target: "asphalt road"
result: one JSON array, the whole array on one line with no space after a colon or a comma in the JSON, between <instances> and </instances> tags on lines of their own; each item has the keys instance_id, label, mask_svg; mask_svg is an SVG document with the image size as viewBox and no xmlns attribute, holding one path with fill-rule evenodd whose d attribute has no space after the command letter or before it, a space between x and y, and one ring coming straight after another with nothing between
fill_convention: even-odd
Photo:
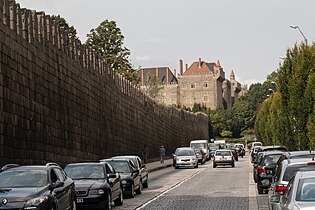
<instances>
[{"instance_id":1,"label":"asphalt road","mask_svg":"<svg viewBox=\"0 0 315 210\"><path fill-rule=\"evenodd\" d=\"M122 206L113 206L113 210L127 210L131 209L152 210L184 210L188 209L201 210L205 209L210 210L269 210L268 205L268 195L257 195L257 191L253 182L251 174L252 167L248 155L243 158L239 158L234 169L229 166L219 166L216 168L212 168L212 161L207 162L205 165L201 165L196 169L180 169L168 168L150 173L150 177L149 188L143 190L142 195L136 195L135 198L126 198Z\"/></svg>"}]
</instances>

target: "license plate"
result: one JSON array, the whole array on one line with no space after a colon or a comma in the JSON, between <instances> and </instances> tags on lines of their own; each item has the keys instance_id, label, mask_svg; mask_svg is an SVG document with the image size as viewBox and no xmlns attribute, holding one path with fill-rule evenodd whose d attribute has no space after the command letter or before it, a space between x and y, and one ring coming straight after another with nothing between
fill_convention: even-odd
<instances>
[{"instance_id":1,"label":"license plate","mask_svg":"<svg viewBox=\"0 0 315 210\"><path fill-rule=\"evenodd\" d=\"M77 203L83 203L84 202L82 198L77 198Z\"/></svg>"}]
</instances>

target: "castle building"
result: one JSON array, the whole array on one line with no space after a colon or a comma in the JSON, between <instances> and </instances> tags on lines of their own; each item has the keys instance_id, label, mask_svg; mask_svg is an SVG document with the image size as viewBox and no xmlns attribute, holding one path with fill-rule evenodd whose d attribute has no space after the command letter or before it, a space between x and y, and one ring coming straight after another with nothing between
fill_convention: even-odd
<instances>
[{"instance_id":1,"label":"castle building","mask_svg":"<svg viewBox=\"0 0 315 210\"><path fill-rule=\"evenodd\" d=\"M219 60L215 63L210 63L203 61L199 57L199 60L194 62L188 68L187 63L185 73L183 69L183 61L179 60L180 71L178 75L174 69L174 73L167 67L143 68L139 71L138 76L141 82L141 86L143 89L148 88L148 84L149 78L153 76L160 82L159 84L163 87L158 91L162 92L155 99L168 105L179 105L192 108L195 103L201 104L209 108L214 109L221 107L226 109L232 107L238 100L240 91L242 90L241 84L235 80L235 75L233 69L230 74L230 80L225 78L225 74Z\"/></svg>"}]
</instances>

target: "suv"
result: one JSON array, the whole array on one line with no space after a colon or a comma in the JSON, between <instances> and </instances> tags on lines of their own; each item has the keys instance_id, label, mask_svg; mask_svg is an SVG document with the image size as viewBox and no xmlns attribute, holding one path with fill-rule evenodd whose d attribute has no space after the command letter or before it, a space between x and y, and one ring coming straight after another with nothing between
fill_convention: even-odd
<instances>
[{"instance_id":1,"label":"suv","mask_svg":"<svg viewBox=\"0 0 315 210\"><path fill-rule=\"evenodd\" d=\"M74 182L71 178L69 178L58 164L54 163L48 163L45 165L20 166L16 164L9 164L3 167L0 173L0 190L1 188L0 198L1 202L0 209L35 209L44 210L48 209L61 210L69 210L76 209L76 198Z\"/></svg>"},{"instance_id":2,"label":"suv","mask_svg":"<svg viewBox=\"0 0 315 210\"><path fill-rule=\"evenodd\" d=\"M64 170L75 182L75 187L77 198L77 206L85 208L92 208L111 209L111 203L113 202L117 205L123 205L123 194L121 181L120 176L108 163L102 162L83 162L81 163L72 163L67 165Z\"/></svg>"},{"instance_id":3,"label":"suv","mask_svg":"<svg viewBox=\"0 0 315 210\"><path fill-rule=\"evenodd\" d=\"M133 162L136 168L139 170L143 187L146 188L148 188L148 170L145 165L146 164L142 164L142 161L139 156L131 155L128 155L124 156L117 156L110 158L113 159L131 159Z\"/></svg>"},{"instance_id":4,"label":"suv","mask_svg":"<svg viewBox=\"0 0 315 210\"><path fill-rule=\"evenodd\" d=\"M269 188L273 178L275 171L276 164L278 160L283 153L284 152L278 151L272 151L268 152L263 152L260 160L257 164L257 184L258 194L262 194L264 191L268 193L268 188Z\"/></svg>"},{"instance_id":5,"label":"suv","mask_svg":"<svg viewBox=\"0 0 315 210\"><path fill-rule=\"evenodd\" d=\"M213 168L216 168L218 164L219 165L232 165L230 166L235 167L235 164L234 157L231 150L216 150L213 160Z\"/></svg>"}]
</instances>

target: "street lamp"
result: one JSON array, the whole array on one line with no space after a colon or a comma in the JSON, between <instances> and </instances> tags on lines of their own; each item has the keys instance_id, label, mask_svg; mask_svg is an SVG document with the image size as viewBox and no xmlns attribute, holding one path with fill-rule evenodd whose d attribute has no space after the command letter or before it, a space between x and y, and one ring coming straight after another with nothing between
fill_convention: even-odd
<instances>
[{"instance_id":1,"label":"street lamp","mask_svg":"<svg viewBox=\"0 0 315 210\"><path fill-rule=\"evenodd\" d=\"M307 46L307 40L305 36L301 30L300 30L299 26L294 25L290 25L291 28L294 29L298 29L301 34L303 37L305 41L305 42Z\"/></svg>"}]
</instances>

